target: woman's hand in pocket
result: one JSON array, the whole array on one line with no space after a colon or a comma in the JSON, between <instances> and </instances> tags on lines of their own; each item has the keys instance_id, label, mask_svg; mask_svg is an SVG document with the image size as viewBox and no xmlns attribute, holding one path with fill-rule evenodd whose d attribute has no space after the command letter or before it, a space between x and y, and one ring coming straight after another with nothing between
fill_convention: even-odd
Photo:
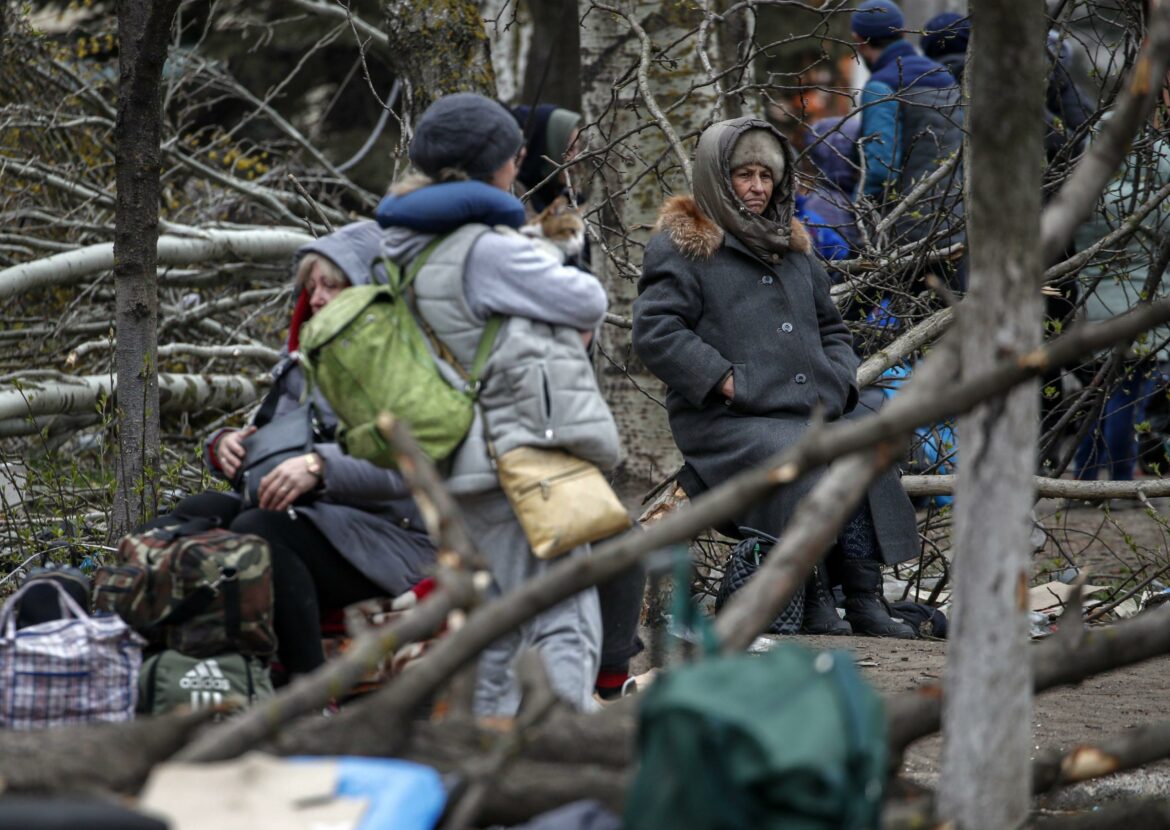
<instances>
[{"instance_id":1,"label":"woman's hand in pocket","mask_svg":"<svg viewBox=\"0 0 1170 830\"><path fill-rule=\"evenodd\" d=\"M735 400L734 370L727 375L727 376L722 383L720 390L721 394L728 400Z\"/></svg>"}]
</instances>

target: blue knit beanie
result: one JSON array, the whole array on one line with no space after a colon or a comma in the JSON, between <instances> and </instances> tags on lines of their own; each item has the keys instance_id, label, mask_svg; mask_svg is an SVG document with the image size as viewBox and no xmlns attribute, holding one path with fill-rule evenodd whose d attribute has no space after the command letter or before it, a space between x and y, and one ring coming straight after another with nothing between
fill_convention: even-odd
<instances>
[{"instance_id":1,"label":"blue knit beanie","mask_svg":"<svg viewBox=\"0 0 1170 830\"><path fill-rule=\"evenodd\" d=\"M417 123L409 148L410 161L424 174L435 178L445 167L461 170L473 179L486 180L518 152L524 141L520 127L508 109L498 102L475 93L456 93L441 98L429 106Z\"/></svg>"},{"instance_id":2,"label":"blue knit beanie","mask_svg":"<svg viewBox=\"0 0 1170 830\"><path fill-rule=\"evenodd\" d=\"M970 34L970 22L968 17L954 12L946 12L935 16L926 22L921 40L921 45L924 55L935 59L948 54L964 54L967 50Z\"/></svg>"},{"instance_id":3,"label":"blue knit beanie","mask_svg":"<svg viewBox=\"0 0 1170 830\"><path fill-rule=\"evenodd\" d=\"M851 30L863 39L882 39L901 34L904 27L904 18L901 8L892 0L866 0L857 7L852 16L851 23Z\"/></svg>"}]
</instances>

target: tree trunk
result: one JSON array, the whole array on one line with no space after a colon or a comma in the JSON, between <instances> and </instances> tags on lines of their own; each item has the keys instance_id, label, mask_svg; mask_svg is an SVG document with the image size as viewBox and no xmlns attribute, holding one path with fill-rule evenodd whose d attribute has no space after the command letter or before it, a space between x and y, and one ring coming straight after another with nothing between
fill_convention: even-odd
<instances>
[{"instance_id":1,"label":"tree trunk","mask_svg":"<svg viewBox=\"0 0 1170 830\"><path fill-rule=\"evenodd\" d=\"M643 249L662 203L670 194L690 191L688 167L699 132L710 120L716 93L708 86L686 93L709 78L698 56L694 34L703 16L694 4L671 0L657 2L641 0L618 5L624 16L593 8L586 15L581 33L584 136L592 153L620 140L601 155L586 162L581 172L590 195L590 218L601 242L593 246L592 267L609 294L611 311L627 318L631 314ZM600 386L614 413L625 445L624 476L647 483L673 471L682 462L669 431L664 406L665 386L640 363L632 351L630 331L611 326L601 332ZM636 76L641 63L650 96L665 115L657 120ZM718 56L719 37L716 31L707 46L710 54ZM673 147L666 128L679 135L678 148ZM647 43L639 36L636 27L643 29ZM655 53L667 49L662 59Z\"/></svg>"},{"instance_id":2,"label":"tree trunk","mask_svg":"<svg viewBox=\"0 0 1170 830\"><path fill-rule=\"evenodd\" d=\"M531 46L526 63L522 93L516 103L531 104L538 101L550 103L574 111L580 111L582 101L580 51L580 29L577 24L578 12L578 0L530 0L527 4L533 23Z\"/></svg>"},{"instance_id":3,"label":"tree trunk","mask_svg":"<svg viewBox=\"0 0 1170 830\"><path fill-rule=\"evenodd\" d=\"M497 93L489 42L476 0L446 0L442 3L431 0L386 0L384 5L389 51L388 58L395 75L403 80L411 123L419 117L431 103L444 95L459 92L475 92L494 98Z\"/></svg>"},{"instance_id":4,"label":"tree trunk","mask_svg":"<svg viewBox=\"0 0 1170 830\"><path fill-rule=\"evenodd\" d=\"M955 612L947 671L947 695L943 710L944 738L939 815L964 830L1019 827L1027 819L1031 789L1032 681L1028 651L1027 594L1030 559L1030 508L1034 501L1033 477L1038 429L1038 391L1034 380L979 405L958 421L962 444L955 513ZM968 234L972 256L970 297L956 316L960 339L961 373L967 378L1009 355L1027 353L1040 343L1041 305L1036 285L1042 266L1039 247L1042 137L1044 7L1038 2L990 1L976 5L972 18L975 32L969 65Z\"/></svg>"},{"instance_id":5,"label":"tree trunk","mask_svg":"<svg viewBox=\"0 0 1170 830\"><path fill-rule=\"evenodd\" d=\"M117 344L115 361L121 389L118 399L118 450L115 497L110 526L111 537L118 537L155 513L160 446L157 365L157 329L158 307L156 263L160 183L162 115L161 75L169 44L172 23L180 0L120 0L117 4L120 74L115 131L117 189L114 244Z\"/></svg>"},{"instance_id":6,"label":"tree trunk","mask_svg":"<svg viewBox=\"0 0 1170 830\"><path fill-rule=\"evenodd\" d=\"M735 12L725 17L721 25L715 27L719 41L718 55L722 60L722 66L715 66L716 70L727 69L733 70L719 82L725 95L721 117L730 119L759 113L759 97L755 92L749 97L727 93L738 87L755 83L754 62L748 58L752 51L752 39L755 33L755 10L750 7L743 7L735 0L719 0L712 2L713 10L725 15L730 9L735 8Z\"/></svg>"},{"instance_id":7,"label":"tree trunk","mask_svg":"<svg viewBox=\"0 0 1170 830\"><path fill-rule=\"evenodd\" d=\"M533 38L533 24L525 6L513 0L480 0L481 14L489 44L498 97L503 102L521 102L524 73L530 55Z\"/></svg>"}]
</instances>

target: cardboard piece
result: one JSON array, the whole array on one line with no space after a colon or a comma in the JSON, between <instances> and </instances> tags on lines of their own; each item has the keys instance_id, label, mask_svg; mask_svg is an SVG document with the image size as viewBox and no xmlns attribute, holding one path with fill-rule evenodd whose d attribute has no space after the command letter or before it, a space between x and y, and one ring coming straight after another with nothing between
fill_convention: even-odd
<instances>
[{"instance_id":1,"label":"cardboard piece","mask_svg":"<svg viewBox=\"0 0 1170 830\"><path fill-rule=\"evenodd\" d=\"M255 752L230 761L205 764L165 763L156 768L151 775L139 805L139 809L165 817L173 830L318 830L357 830L369 804L366 800L336 796L338 780L337 761L291 761Z\"/></svg>"},{"instance_id":2,"label":"cardboard piece","mask_svg":"<svg viewBox=\"0 0 1170 830\"><path fill-rule=\"evenodd\" d=\"M1029 590L1029 610L1037 612L1058 612L1062 611L1073 591L1073 586L1063 582L1054 581L1034 587ZM1095 593L1108 590L1108 586L1103 586L1086 584L1083 588L1083 594L1086 598Z\"/></svg>"}]
</instances>

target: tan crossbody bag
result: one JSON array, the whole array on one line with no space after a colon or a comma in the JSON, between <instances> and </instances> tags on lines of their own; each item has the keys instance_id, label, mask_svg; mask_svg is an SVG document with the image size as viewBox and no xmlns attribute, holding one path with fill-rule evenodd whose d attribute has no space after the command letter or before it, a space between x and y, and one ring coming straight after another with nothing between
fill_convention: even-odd
<instances>
[{"instance_id":1,"label":"tan crossbody bag","mask_svg":"<svg viewBox=\"0 0 1170 830\"><path fill-rule=\"evenodd\" d=\"M490 436L486 412L477 402L483 424L486 446L501 485L536 557L542 559L555 558L581 545L601 540L627 529L631 524L631 518L601 471L593 464L560 449L520 446L498 456ZM463 376L467 373L424 322L424 327L439 354Z\"/></svg>"}]
</instances>

